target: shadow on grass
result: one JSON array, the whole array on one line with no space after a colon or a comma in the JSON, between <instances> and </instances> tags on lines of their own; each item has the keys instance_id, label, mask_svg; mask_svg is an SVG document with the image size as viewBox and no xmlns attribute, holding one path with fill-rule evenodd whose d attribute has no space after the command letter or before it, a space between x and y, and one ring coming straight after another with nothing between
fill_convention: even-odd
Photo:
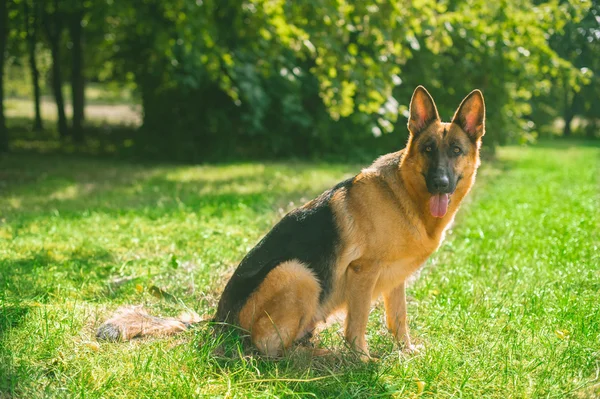
<instances>
[{"instance_id":1,"label":"shadow on grass","mask_svg":"<svg viewBox=\"0 0 600 399\"><path fill-rule=\"evenodd\" d=\"M32 307L29 305L16 304L18 305L7 304L0 300L0 398L3 393L9 394L13 392L18 383L18 375L21 373L17 370L13 359L12 350L7 344L6 336L14 329L18 329L21 326Z\"/></svg>"},{"instance_id":2,"label":"shadow on grass","mask_svg":"<svg viewBox=\"0 0 600 399\"><path fill-rule=\"evenodd\" d=\"M39 330L30 323L44 323L35 316L26 323L29 313L36 313L55 300L59 303L69 299L86 298L95 299L99 296L95 291L87 292L88 281L103 279L111 273L113 266L111 254L101 249L92 249L83 247L66 253L56 254L46 251L38 251L18 259L3 260L0 270L0 397L19 397L19 388L25 375L37 374L41 372L14 353L19 353L10 345L20 340L10 335L16 333L17 337L32 334L38 334Z\"/></svg>"},{"instance_id":3,"label":"shadow on grass","mask_svg":"<svg viewBox=\"0 0 600 399\"><path fill-rule=\"evenodd\" d=\"M12 329L18 328L23 321L30 310L31 306L11 305L7 305L0 302L0 398L5 392L8 396L13 392L18 383L18 376L20 372L16 370L12 354L11 348L7 346L5 336Z\"/></svg>"},{"instance_id":4,"label":"shadow on grass","mask_svg":"<svg viewBox=\"0 0 600 399\"><path fill-rule=\"evenodd\" d=\"M80 248L69 253L55 256L47 251L39 251L23 258L14 260L4 260L0 277L0 290L4 293L2 297L6 296L13 300L24 301L47 302L51 297L66 296L81 292L81 288L89 281L98 280L104 280L116 266L111 262L112 256L107 251L100 249ZM48 273L49 268L55 271L52 273Z\"/></svg>"},{"instance_id":5,"label":"shadow on grass","mask_svg":"<svg viewBox=\"0 0 600 399\"><path fill-rule=\"evenodd\" d=\"M232 375L241 374L240 380L232 383L232 388L244 389L251 385L253 389L266 389L271 388L279 392L286 392L297 396L302 393L312 397L360 397L369 398L390 395L392 391L396 391L397 386L392 386L382 378L388 370L379 362L362 362L357 355L344 347L332 348L329 354L318 356L312 354L312 347L294 346L281 358L271 358L260 356L236 330L223 332L216 328L218 345L208 356L213 358L214 372ZM201 348L197 350L199 360L207 356L206 350ZM246 376L242 370L249 371Z\"/></svg>"},{"instance_id":6,"label":"shadow on grass","mask_svg":"<svg viewBox=\"0 0 600 399\"><path fill-rule=\"evenodd\" d=\"M294 148L276 150L267 142L259 138L242 135L236 139L232 137L220 142L218 138L211 136L196 135L188 137L183 144L176 137L170 141L166 139L163 133L152 129L124 124L114 124L97 121L89 121L84 127L84 142L76 143L69 137L61 139L53 125L46 125L47 129L41 132L32 131L32 121L26 118L9 118L7 123L9 132L10 151L18 155L51 154L66 157L83 157L108 160L126 160L136 162L151 162L162 161L178 163L195 163L208 161L214 164L228 163L240 161L285 160L295 157L302 159L326 159L330 161L344 162L349 156L355 160L368 161L383 153L399 150L407 140L407 134L386 135L378 138L368 134L355 138L352 146L340 143L334 145L326 140L311 144L304 141Z\"/></svg>"},{"instance_id":7,"label":"shadow on grass","mask_svg":"<svg viewBox=\"0 0 600 399\"><path fill-rule=\"evenodd\" d=\"M260 210L277 205L281 206L297 199L309 200L331 186L329 182L318 185L311 181L314 165L305 163L265 164L254 163L219 166L147 166L91 160L64 159L56 156L32 157L19 157L9 156L0 161L0 181L4 188L0 203L1 216L11 219L17 217L22 221L33 215L58 212L61 217L78 218L83 211L91 210L108 214L143 211L143 215L153 219L186 209L187 211L203 210L217 216L224 210L235 209L241 204ZM347 165L321 165L325 172L337 176L347 174L353 168Z\"/></svg>"},{"instance_id":8,"label":"shadow on grass","mask_svg":"<svg viewBox=\"0 0 600 399\"><path fill-rule=\"evenodd\" d=\"M381 378L385 372L385 368L375 362L367 363L362 363L352 355L348 355L348 359L340 360L341 355L312 359L286 359L278 361L261 360L257 361L255 366L260 374L267 377L241 382L237 385L241 387L251 384L255 389L270 386L274 389L296 395L303 393L317 398L332 397L357 397L370 398L391 395L390 388ZM289 376L278 376L278 373Z\"/></svg>"},{"instance_id":9,"label":"shadow on grass","mask_svg":"<svg viewBox=\"0 0 600 399\"><path fill-rule=\"evenodd\" d=\"M61 140L53 124L46 124L46 129L40 132L32 130L32 121L26 118L9 118L8 123L10 148L13 153L23 155L38 155L51 154L63 156L88 157L92 156L99 159L143 159L132 148L136 140L143 140L143 135L138 129L132 126L98 122L84 126L85 141L80 144L74 143L71 139Z\"/></svg>"}]
</instances>

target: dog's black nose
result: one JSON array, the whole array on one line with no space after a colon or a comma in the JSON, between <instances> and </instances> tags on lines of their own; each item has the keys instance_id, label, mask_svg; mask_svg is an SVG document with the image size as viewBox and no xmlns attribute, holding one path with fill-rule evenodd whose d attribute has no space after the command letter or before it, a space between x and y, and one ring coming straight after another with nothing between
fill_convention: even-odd
<instances>
[{"instance_id":1,"label":"dog's black nose","mask_svg":"<svg viewBox=\"0 0 600 399\"><path fill-rule=\"evenodd\" d=\"M448 176L444 175L434 177L432 181L434 189L439 192L445 192L449 189L450 183Z\"/></svg>"}]
</instances>

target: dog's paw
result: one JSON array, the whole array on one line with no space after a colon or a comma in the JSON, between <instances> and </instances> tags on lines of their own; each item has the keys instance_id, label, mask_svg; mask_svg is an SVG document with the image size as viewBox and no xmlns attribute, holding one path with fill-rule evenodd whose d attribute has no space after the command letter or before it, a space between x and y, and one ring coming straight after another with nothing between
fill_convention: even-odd
<instances>
[{"instance_id":1,"label":"dog's paw","mask_svg":"<svg viewBox=\"0 0 600 399\"><path fill-rule=\"evenodd\" d=\"M409 355L418 354L424 351L425 347L421 344L408 344L410 345L405 345L402 350L402 353Z\"/></svg>"},{"instance_id":2,"label":"dog's paw","mask_svg":"<svg viewBox=\"0 0 600 399\"><path fill-rule=\"evenodd\" d=\"M370 354L367 348L360 349L354 348L352 348L352 352L354 356L359 359L362 363L368 363L377 361L377 359L370 355Z\"/></svg>"},{"instance_id":3,"label":"dog's paw","mask_svg":"<svg viewBox=\"0 0 600 399\"><path fill-rule=\"evenodd\" d=\"M314 357L318 357L329 356L333 354L333 353L331 350L323 348L312 348L311 351L311 355Z\"/></svg>"},{"instance_id":4,"label":"dog's paw","mask_svg":"<svg viewBox=\"0 0 600 399\"><path fill-rule=\"evenodd\" d=\"M360 354L359 357L360 361L364 363L378 363L380 360L380 358L375 356L372 356L368 354Z\"/></svg>"}]
</instances>

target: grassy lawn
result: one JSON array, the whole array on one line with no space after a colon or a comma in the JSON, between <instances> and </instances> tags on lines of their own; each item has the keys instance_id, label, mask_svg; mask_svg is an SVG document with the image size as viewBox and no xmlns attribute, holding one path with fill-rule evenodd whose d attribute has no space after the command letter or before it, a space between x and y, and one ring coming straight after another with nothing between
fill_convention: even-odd
<instances>
[{"instance_id":1,"label":"grassy lawn","mask_svg":"<svg viewBox=\"0 0 600 399\"><path fill-rule=\"evenodd\" d=\"M0 397L123 397L140 398L217 396L226 397L446 397L499 398L515 397L582 398L600 396L600 199L599 195L600 147L571 143L526 148L508 147L499 149L497 160L483 165L474 192L461 210L454 229L410 289L409 313L413 339L426 347L420 355L402 356L383 326L380 306L371 315L368 337L372 354L381 358L377 363L362 364L344 348L338 324L322 333L320 344L336 351L332 356L311 359L300 349L277 361L265 360L242 348L236 336L214 337L207 324L173 338L96 345L93 330L120 304L145 304L153 314L174 315L189 307L201 314L213 312L220 290L238 261L284 213L359 170L360 164L257 163L202 166L143 165L67 157L14 155L0 159Z\"/></svg>"},{"instance_id":2,"label":"grassy lawn","mask_svg":"<svg viewBox=\"0 0 600 399\"><path fill-rule=\"evenodd\" d=\"M87 82L85 89L86 106L85 111L87 124L127 125L133 127L137 127L142 123L141 106L130 88L109 84L102 84ZM7 93L4 102L6 115L9 119L25 119L28 126L33 125L34 111L32 86L29 68L17 68L13 67L12 71L8 71L9 77L6 88ZM55 127L57 118L57 110L55 101L50 88L45 86L42 79L42 95L40 104L41 116L46 129ZM65 112L68 119L72 119L72 110L71 89L70 85L64 85L63 91L65 102Z\"/></svg>"}]
</instances>

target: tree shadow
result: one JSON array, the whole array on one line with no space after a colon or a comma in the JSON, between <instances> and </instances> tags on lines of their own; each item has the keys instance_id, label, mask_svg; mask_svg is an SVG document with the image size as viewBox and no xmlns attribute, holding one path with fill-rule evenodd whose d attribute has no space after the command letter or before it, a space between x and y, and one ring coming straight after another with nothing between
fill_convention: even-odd
<instances>
[{"instance_id":1,"label":"tree shadow","mask_svg":"<svg viewBox=\"0 0 600 399\"><path fill-rule=\"evenodd\" d=\"M53 296L61 295L68 296L74 293L81 294L81 289L89 280L104 280L110 275L116 266L111 262L112 258L111 254L102 249L94 249L83 247L66 254L62 253L55 255L50 252L42 250L23 258L4 261L0 278L0 289L3 293L3 297L10 298L6 301L35 302L46 303ZM48 273L49 268L53 269L54 273Z\"/></svg>"},{"instance_id":2,"label":"tree shadow","mask_svg":"<svg viewBox=\"0 0 600 399\"><path fill-rule=\"evenodd\" d=\"M139 151L134 145L138 141L143 142L145 138L142 131L132 125L98 122L84 126L84 143L75 143L70 139L62 139L54 127L47 126L42 132L31 129L32 121L27 118L13 118L9 120L10 149L13 153L21 155L33 155L42 156L51 154L63 157L92 157L105 160L126 159L145 161L150 159L145 154Z\"/></svg>"},{"instance_id":3,"label":"tree shadow","mask_svg":"<svg viewBox=\"0 0 600 399\"><path fill-rule=\"evenodd\" d=\"M77 218L86 210L111 214L127 211L144 211L145 215L155 218L183 210L210 208L218 216L219 212L243 204L257 210L264 211L265 207L281 206L300 199L307 201L333 185L341 176L350 175L351 166L342 164L319 166L332 178L318 186L312 181L315 165L304 163L264 164L231 164L224 166L202 166L186 167L170 165L143 166L124 163L108 164L96 161L56 159L56 164L48 169L55 157L42 160L37 159L27 162L27 170L13 160L1 164L0 180L4 186L3 195L0 201L2 216L10 218L17 217L21 220L57 211L62 217Z\"/></svg>"},{"instance_id":4,"label":"tree shadow","mask_svg":"<svg viewBox=\"0 0 600 399\"><path fill-rule=\"evenodd\" d=\"M5 337L11 330L19 327L23 322L30 310L32 306L18 305L11 305L0 302L0 397L4 393L11 395L18 383L18 377L19 373L14 362L11 349L6 343Z\"/></svg>"}]
</instances>

